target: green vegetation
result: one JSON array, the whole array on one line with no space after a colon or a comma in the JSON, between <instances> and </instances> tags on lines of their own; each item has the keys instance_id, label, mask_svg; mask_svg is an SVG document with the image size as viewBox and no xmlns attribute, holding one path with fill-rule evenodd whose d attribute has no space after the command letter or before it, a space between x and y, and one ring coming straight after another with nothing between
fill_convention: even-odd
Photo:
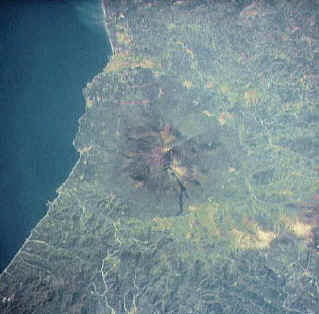
<instances>
[{"instance_id":1,"label":"green vegetation","mask_svg":"<svg viewBox=\"0 0 319 314\"><path fill-rule=\"evenodd\" d=\"M70 178L61 189L59 198L50 205L49 214L35 229L19 256L1 279L0 296L17 295L14 302L3 302L0 309L8 312L18 309L27 313L41 312L52 313L226 313L316 313L319 307L319 255L314 232L318 226L304 219L303 211L318 189L319 146L318 141L319 94L317 86L319 8L309 0L299 3L293 1L263 2L233 1L207 4L195 1L155 1L145 4L133 0L129 11L125 1L118 1L118 5L107 7L106 18L115 54L104 70L83 90L87 101L87 111L81 119L75 146L81 153L81 158ZM168 124L182 136L191 168L200 186L187 185L183 214L176 216L179 210L179 193L160 194L150 190L143 180L134 180L127 172L126 156L140 153L139 144L149 137L163 140L163 127ZM183 167L175 168L177 175L181 175ZM32 291L25 297L21 291ZM179 146L174 156L179 159Z\"/></svg>"}]
</instances>

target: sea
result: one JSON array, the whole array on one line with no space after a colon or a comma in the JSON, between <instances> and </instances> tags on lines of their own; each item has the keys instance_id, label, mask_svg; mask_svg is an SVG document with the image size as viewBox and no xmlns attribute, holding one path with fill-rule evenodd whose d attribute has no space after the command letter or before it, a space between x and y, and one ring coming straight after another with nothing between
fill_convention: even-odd
<instances>
[{"instance_id":1,"label":"sea","mask_svg":"<svg viewBox=\"0 0 319 314\"><path fill-rule=\"evenodd\" d=\"M78 128L78 119L84 113L85 105L82 90L91 79L102 70L111 54L111 49L105 29L104 18L100 0L76 0L72 1L54 0L28 0L22 1L2 0L0 6L0 158L0 272L5 268L29 235L32 229L47 212L47 201L52 201L57 195L56 190L66 179L79 156L72 144Z\"/></svg>"}]
</instances>

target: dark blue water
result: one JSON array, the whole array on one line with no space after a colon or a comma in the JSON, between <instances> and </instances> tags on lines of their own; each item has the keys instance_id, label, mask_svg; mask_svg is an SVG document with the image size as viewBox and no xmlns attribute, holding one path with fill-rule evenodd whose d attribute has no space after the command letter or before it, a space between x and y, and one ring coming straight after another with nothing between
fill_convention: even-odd
<instances>
[{"instance_id":1,"label":"dark blue water","mask_svg":"<svg viewBox=\"0 0 319 314\"><path fill-rule=\"evenodd\" d=\"M0 3L0 148L0 272L7 265L37 222L43 217L47 210L46 203L56 197L56 189L68 176L78 157L72 145L72 141L77 131L77 121L84 111L84 100L82 96L82 89L90 79L102 69L106 62L110 51L102 19L103 18L99 0L75 1L54 1L36 0L16 1L8 0Z\"/></svg>"}]
</instances>

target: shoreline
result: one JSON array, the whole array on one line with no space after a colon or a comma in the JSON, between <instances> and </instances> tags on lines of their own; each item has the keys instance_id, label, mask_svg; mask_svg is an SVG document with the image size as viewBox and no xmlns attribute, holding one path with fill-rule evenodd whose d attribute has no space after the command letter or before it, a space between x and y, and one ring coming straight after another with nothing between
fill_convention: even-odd
<instances>
[{"instance_id":1,"label":"shoreline","mask_svg":"<svg viewBox=\"0 0 319 314\"><path fill-rule=\"evenodd\" d=\"M34 241L31 238L33 234L37 227L41 225L50 213L51 207L55 205L60 199L63 193L64 188L71 178L73 174L81 160L81 157L84 152L77 149L75 145L75 141L77 137L80 132L80 126L81 128L80 122L87 112L87 102L85 97L83 91L90 82L94 81L95 77L104 70L103 68L96 72L92 79L87 80L85 87L82 88L82 96L85 104L84 113L78 118L77 123L77 131L72 141L72 145L75 151L79 153L79 157L72 168L64 182L61 183L56 190L57 196L52 201L48 200L46 204L47 210L45 214L36 224L30 231L29 237L27 236L22 245L7 265L0 274L0 282L5 274L10 276L14 276L8 270L14 263L17 258L25 247L30 241ZM106 14L104 5L103 0L101 0L101 8L103 12L104 19L105 21L105 14ZM104 22L105 30L105 34L109 39L109 34L106 26L106 22ZM113 47L111 41L109 41L111 45L112 53L113 55ZM107 63L110 61L108 59Z\"/></svg>"}]
</instances>

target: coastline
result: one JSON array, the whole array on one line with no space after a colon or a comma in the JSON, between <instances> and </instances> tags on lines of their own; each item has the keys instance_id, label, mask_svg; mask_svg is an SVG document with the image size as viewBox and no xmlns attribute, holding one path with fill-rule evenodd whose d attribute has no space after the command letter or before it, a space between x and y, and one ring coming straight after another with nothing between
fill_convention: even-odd
<instances>
[{"instance_id":1,"label":"coastline","mask_svg":"<svg viewBox=\"0 0 319 314\"><path fill-rule=\"evenodd\" d=\"M226 39L239 36L235 27L227 28L229 20L223 6L216 10L203 10L195 0L191 11L183 1L170 6L167 11L140 7L135 17L130 19L119 11L106 10L106 0L102 0L105 27L112 49L111 65L94 76L82 93L86 101L85 112L78 120L78 129L72 144L80 155L67 178L57 189L58 196L48 204L48 211L33 230L0 279L8 281L0 287L0 297L12 306L30 306L52 313L108 313L137 312L146 308L151 312L161 313L161 308L184 314L186 308L195 313L210 313L214 304L217 311L231 312L230 304L237 304L239 313L283 311L294 306L286 289L300 297L300 304L304 307L315 294L315 285L310 280L316 260L309 249L309 225L300 223L297 213L292 212L286 205L310 194L317 179L307 163L307 156L286 144L292 133L305 131L299 123L304 117L297 107L291 107L297 119L286 123L287 112L281 106L280 97L273 99L276 88L269 90L253 78L251 85L242 85L237 78L247 80L246 69L250 78L262 68L248 58L249 68L233 57L238 48L247 49L242 40L248 36L241 33L236 46L228 46ZM189 196L183 215L176 215L172 201L166 192L167 203L161 197L157 206L149 190L133 182L121 165L120 149L127 149L125 156L139 155L125 141L151 132L132 132L131 126L145 130L144 126L157 119L141 119L150 107L160 108L162 121L170 121L179 133L189 135L191 150L187 151L187 161L194 164L201 194L196 198L195 189L188 185ZM154 42L149 25L163 26L161 41ZM257 32L260 45L268 42L262 30L245 25L248 34ZM177 170L175 177L180 178L186 168L178 167L181 158L176 158L175 164L167 164ZM204 300L198 292L221 297L216 300ZM284 68L272 73L275 78L287 76ZM267 121L284 128L286 132L268 128ZM264 53L252 46L249 51L262 59ZM218 69L218 77L209 72L207 68ZM206 46L207 55L216 58L204 58L201 53ZM203 35L211 36L214 29L213 45ZM192 32L188 31L189 19L193 18ZM259 23L258 19L251 18L247 23ZM278 104L272 108L266 105L271 101ZM191 159L191 153L198 153L198 158ZM307 259L307 274L302 266ZM13 295L14 287L20 292L18 296ZM208 13L207 25L201 24ZM152 16L152 21L145 21L145 16ZM160 131L162 141L167 133ZM181 24L167 24L174 20ZM219 38L221 28L226 31ZM121 118L124 128L117 123ZM4 298L1 291L8 291ZM124 141L120 143L118 133ZM226 290L232 293L223 295Z\"/></svg>"},{"instance_id":2,"label":"coastline","mask_svg":"<svg viewBox=\"0 0 319 314\"><path fill-rule=\"evenodd\" d=\"M85 109L83 114L78 118L77 123L77 132L76 132L72 142L73 149L79 153L79 157L72 168L64 182L58 187L56 191L57 195L53 201L47 201L47 210L45 214L36 224L32 229L28 235L19 249L7 265L0 274L0 282L5 275L12 276L9 270L19 257L22 251L24 251L29 242L35 240L32 240L33 234L49 217L51 213L53 207L60 201L62 196L66 189L66 187L73 176L78 166L81 161L82 156L85 152L80 149L76 149L75 141L77 137L80 132L81 125L80 123L82 118L86 115L87 111L87 100L84 95L83 91L87 88L87 85L94 81L95 77L104 69L100 68L96 73L86 84L86 85L82 90L82 98L85 104ZM105 9L103 4L103 0L101 0L101 8L103 12L103 16L105 17ZM105 23L105 34L107 38L108 32Z\"/></svg>"},{"instance_id":3,"label":"coastline","mask_svg":"<svg viewBox=\"0 0 319 314\"><path fill-rule=\"evenodd\" d=\"M104 18L104 26L106 34L108 38L111 38L110 35L109 31L107 27L106 18L106 9L104 1L107 1L105 0L101 0L101 6ZM112 40L109 40L109 41L111 48L111 54L110 58L111 60L113 53L114 55L114 49L113 45ZM110 63L110 60L109 61Z\"/></svg>"}]
</instances>

